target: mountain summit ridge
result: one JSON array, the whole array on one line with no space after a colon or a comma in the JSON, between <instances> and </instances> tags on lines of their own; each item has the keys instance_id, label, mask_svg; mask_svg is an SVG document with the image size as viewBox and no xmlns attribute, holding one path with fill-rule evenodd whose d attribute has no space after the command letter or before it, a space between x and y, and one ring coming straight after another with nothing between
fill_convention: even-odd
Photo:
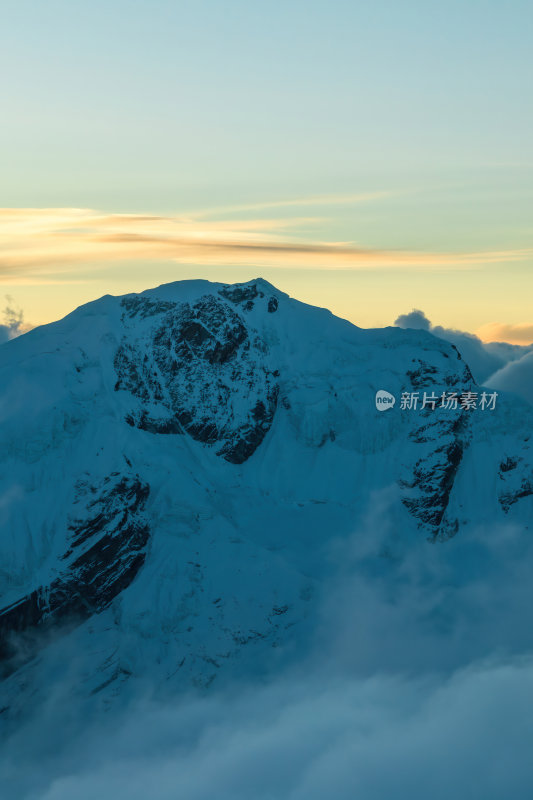
<instances>
[{"instance_id":1,"label":"mountain summit ridge","mask_svg":"<svg viewBox=\"0 0 533 800\"><path fill-rule=\"evenodd\" d=\"M333 535L341 538L357 528L375 492L390 492L392 536L388 551L422 537L444 545L465 527L509 519L528 526L533 516L533 476L527 408L504 394L494 411L432 408L376 410L375 395L381 388L399 397L404 393L481 392L456 347L426 332L393 328L364 330L321 309L298 302L260 278L243 283L176 282L139 293L102 298L0 347L0 379L5 388L0 413L2 505L0 511L0 653L6 675L37 667L26 662L37 655L51 664L61 648L50 637L94 651L93 641L101 643L102 656L92 655L88 669L88 690L114 691L155 664L161 681L186 680L206 686L230 664L253 670L305 626L328 564L325 553Z\"/></svg>"}]
</instances>

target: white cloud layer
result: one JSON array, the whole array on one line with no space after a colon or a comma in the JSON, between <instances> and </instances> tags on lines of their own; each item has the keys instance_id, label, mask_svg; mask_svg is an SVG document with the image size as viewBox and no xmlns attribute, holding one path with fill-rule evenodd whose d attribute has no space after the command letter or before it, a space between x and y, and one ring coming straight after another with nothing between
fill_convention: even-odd
<instances>
[{"instance_id":1,"label":"white cloud layer","mask_svg":"<svg viewBox=\"0 0 533 800\"><path fill-rule=\"evenodd\" d=\"M533 352L528 352L521 358L508 364L491 376L489 380L490 384L494 388L512 392L520 396L533 405Z\"/></svg>"},{"instance_id":2,"label":"white cloud layer","mask_svg":"<svg viewBox=\"0 0 533 800\"><path fill-rule=\"evenodd\" d=\"M514 391L530 401L533 394L533 381L531 371L528 367L528 363L517 369L510 367L509 373L503 370L506 364L522 359L528 353L533 352L533 345L526 346L527 337L523 339L523 345L500 342L484 342L477 335L454 329L445 328L439 325L433 325L424 312L414 308L411 312L399 316L394 323L397 327L424 330L455 345L470 368L477 382L498 389ZM531 326L509 326L496 325L484 327L490 328L493 334L508 334L510 341L514 341L512 329L530 330ZM495 372L499 375L495 384L494 382Z\"/></svg>"},{"instance_id":3,"label":"white cloud layer","mask_svg":"<svg viewBox=\"0 0 533 800\"><path fill-rule=\"evenodd\" d=\"M164 708L139 704L122 717L88 729L66 744L60 756L48 754L51 767L61 766L60 774L49 774L46 788L28 796L50 800L88 800L114 798L172 800L322 800L328 796L341 800L388 800L395 796L412 800L466 798L480 800L525 799L530 797L532 727L528 711L533 693L533 664L526 661L509 664L472 666L443 680L380 675L367 679L324 680L324 674L283 680L269 686L243 689L240 695L190 699Z\"/></svg>"},{"instance_id":4,"label":"white cloud layer","mask_svg":"<svg viewBox=\"0 0 533 800\"><path fill-rule=\"evenodd\" d=\"M3 323L0 323L0 344L14 338L27 330L27 327L24 323L24 315L22 310L15 306L12 296L6 295L5 299L6 303L3 313Z\"/></svg>"},{"instance_id":5,"label":"white cloud layer","mask_svg":"<svg viewBox=\"0 0 533 800\"><path fill-rule=\"evenodd\" d=\"M266 677L157 702L148 681L133 699L109 705L81 698L77 682L54 693L6 738L0 754L0 783L8 800L122 800L182 800L354 800L426 799L530 800L533 727L529 712L533 690L531 585L533 577L533 546L527 532L512 524L467 531L444 544L402 540L388 518L389 492L373 496L366 522L350 539L332 543L323 594L308 640L298 640L297 657Z\"/></svg>"}]
</instances>

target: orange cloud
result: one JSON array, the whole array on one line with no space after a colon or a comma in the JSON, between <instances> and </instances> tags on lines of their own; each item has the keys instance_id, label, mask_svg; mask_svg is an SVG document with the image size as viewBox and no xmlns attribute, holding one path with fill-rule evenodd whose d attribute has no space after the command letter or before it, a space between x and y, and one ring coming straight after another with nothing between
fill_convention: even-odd
<instances>
[{"instance_id":1,"label":"orange cloud","mask_svg":"<svg viewBox=\"0 0 533 800\"><path fill-rule=\"evenodd\" d=\"M529 344L533 343L533 323L511 324L493 322L483 326L476 331L477 335L485 342L498 341L504 341L513 344Z\"/></svg>"},{"instance_id":2,"label":"orange cloud","mask_svg":"<svg viewBox=\"0 0 533 800\"><path fill-rule=\"evenodd\" d=\"M352 243L301 240L301 230L317 222L316 218L302 217L287 219L204 219L199 215L109 214L87 209L0 209L0 281L35 283L47 278L46 273L53 269L53 280L75 281L79 265L91 264L97 275L98 265L139 260L227 266L234 265L328 269L367 269L384 268L425 269L464 269L481 268L484 264L526 260L533 257L533 249L475 252L427 252L361 248ZM291 203L305 205L305 201L281 201L281 205ZM294 231L300 231L298 239Z\"/></svg>"}]
</instances>

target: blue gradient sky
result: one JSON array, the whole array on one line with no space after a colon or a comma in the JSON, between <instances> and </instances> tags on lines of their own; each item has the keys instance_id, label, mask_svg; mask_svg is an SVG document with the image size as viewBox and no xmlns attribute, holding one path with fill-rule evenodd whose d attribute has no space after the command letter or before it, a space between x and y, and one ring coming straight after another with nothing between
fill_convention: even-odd
<instances>
[{"instance_id":1,"label":"blue gradient sky","mask_svg":"<svg viewBox=\"0 0 533 800\"><path fill-rule=\"evenodd\" d=\"M98 253L82 259L69 229L70 254L57 269L52 250L39 237L64 235L62 227L14 228L10 217L0 220L0 280L33 322L45 322L102 293L137 290L161 281L195 276L241 281L261 274L302 299L323 304L363 325L385 324L414 305L422 308L438 322L473 330L490 323L530 324L533 289L533 112L531 104L533 11L531 2L432 2L279 2L61 1L4 0L0 6L0 56L3 78L0 136L2 203L5 208L79 208L114 214L162 215L182 221L201 211L205 224L234 221L232 242L240 242L243 227L269 220L268 242L334 246L328 257L307 266L304 257L285 259L277 250L244 264L227 253L220 265L198 254ZM391 254L391 264L339 259L334 249L340 245ZM32 257L11 258L12 252L26 249L31 235ZM193 237L201 237L201 226L194 224ZM413 265L398 255L413 253Z\"/></svg>"}]
</instances>

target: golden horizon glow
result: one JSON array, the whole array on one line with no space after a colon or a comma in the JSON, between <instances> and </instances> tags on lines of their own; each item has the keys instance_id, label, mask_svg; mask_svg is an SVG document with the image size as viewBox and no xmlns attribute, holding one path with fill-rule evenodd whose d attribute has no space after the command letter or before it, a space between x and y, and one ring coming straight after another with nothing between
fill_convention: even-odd
<instances>
[{"instance_id":1,"label":"golden horizon glow","mask_svg":"<svg viewBox=\"0 0 533 800\"><path fill-rule=\"evenodd\" d=\"M444 252L365 248L350 242L301 241L293 236L279 237L280 232L316 223L317 218L285 218L199 221L192 215L105 214L94 209L0 209L0 281L19 280L30 275L37 282L39 268L53 265L65 274L65 280L75 279L76 264L141 260L169 260L188 264L269 266L282 268L349 269L395 268L414 269L461 269L502 262L527 260L533 256L533 248L461 252Z\"/></svg>"}]
</instances>

